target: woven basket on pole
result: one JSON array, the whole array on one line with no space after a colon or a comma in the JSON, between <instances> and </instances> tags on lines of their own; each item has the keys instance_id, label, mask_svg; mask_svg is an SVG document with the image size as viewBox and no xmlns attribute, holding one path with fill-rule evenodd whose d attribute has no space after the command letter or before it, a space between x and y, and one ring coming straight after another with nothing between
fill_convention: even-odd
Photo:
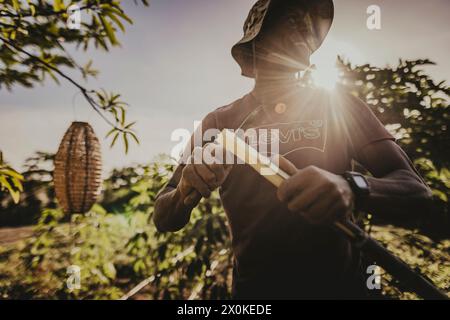
<instances>
[{"instance_id":1,"label":"woven basket on pole","mask_svg":"<svg viewBox=\"0 0 450 320\"><path fill-rule=\"evenodd\" d=\"M78 213L84 213L90 210L100 194L102 181L101 174L102 169L100 143L94 132L92 127L86 122L73 122L65 134L61 142L57 153L55 159L54 182L56 197L64 212L69 214Z\"/></svg>"}]
</instances>

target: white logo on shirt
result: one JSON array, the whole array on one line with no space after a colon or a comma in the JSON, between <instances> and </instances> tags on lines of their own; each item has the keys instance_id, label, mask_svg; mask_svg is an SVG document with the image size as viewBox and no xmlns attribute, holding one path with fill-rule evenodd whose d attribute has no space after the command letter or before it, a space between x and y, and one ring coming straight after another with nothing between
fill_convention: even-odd
<instances>
[{"instance_id":1,"label":"white logo on shirt","mask_svg":"<svg viewBox=\"0 0 450 320\"><path fill-rule=\"evenodd\" d=\"M256 148L258 145L280 143L280 149L282 156L303 149L314 149L324 153L326 145L326 138L327 124L325 120L308 120L306 121L296 121L285 123L275 123L255 128L255 129L259 129L263 127L269 129L278 129L278 136L274 135L275 130L260 130L258 136L248 140L249 144ZM283 145L290 149L284 152L282 150Z\"/></svg>"}]
</instances>

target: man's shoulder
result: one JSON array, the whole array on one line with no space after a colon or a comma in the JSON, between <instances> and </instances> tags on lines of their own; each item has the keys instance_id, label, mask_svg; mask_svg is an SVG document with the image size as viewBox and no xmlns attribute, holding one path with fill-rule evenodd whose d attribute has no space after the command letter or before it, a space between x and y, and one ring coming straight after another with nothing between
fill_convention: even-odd
<instances>
[{"instance_id":1,"label":"man's shoulder","mask_svg":"<svg viewBox=\"0 0 450 320\"><path fill-rule=\"evenodd\" d=\"M376 118L375 114L371 108L358 94L345 90L338 92L339 98L337 102L340 104L340 108L342 108L347 115L351 115L353 117L360 117L368 120L371 118Z\"/></svg>"},{"instance_id":2,"label":"man's shoulder","mask_svg":"<svg viewBox=\"0 0 450 320\"><path fill-rule=\"evenodd\" d=\"M214 123L215 127L220 130L227 128L233 128L237 127L241 120L247 115L248 111L251 107L252 102L249 93L229 104L220 107L216 109L211 112L206 116L204 121L210 124Z\"/></svg>"},{"instance_id":3,"label":"man's shoulder","mask_svg":"<svg viewBox=\"0 0 450 320\"><path fill-rule=\"evenodd\" d=\"M325 107L335 116L343 117L347 120L351 120L347 117L371 114L373 112L366 102L356 93L341 85L339 85L333 90L329 90L318 87L309 88L301 88L301 100L311 104L321 105Z\"/></svg>"}]
</instances>

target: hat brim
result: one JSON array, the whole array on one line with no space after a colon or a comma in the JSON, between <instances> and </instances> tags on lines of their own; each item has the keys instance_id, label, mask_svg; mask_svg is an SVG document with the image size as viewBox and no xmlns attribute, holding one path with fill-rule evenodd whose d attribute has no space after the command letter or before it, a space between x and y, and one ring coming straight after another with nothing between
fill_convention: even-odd
<instances>
[{"instance_id":1,"label":"hat brim","mask_svg":"<svg viewBox=\"0 0 450 320\"><path fill-rule=\"evenodd\" d=\"M253 65L254 61L253 56L252 42L257 38L264 26L267 20L267 17L273 13L275 5L283 4L283 0L269 0L269 3L263 15L261 22L254 26L252 32L244 34L243 38L232 47L231 52L233 57L240 66L242 71L242 75L247 77L254 78L255 74ZM305 2L311 6L308 10L317 14L313 18L316 31L315 48L312 48L312 52L315 52L323 42L331 27L334 17L334 5L332 0L298 0L298 4L305 3Z\"/></svg>"}]
</instances>

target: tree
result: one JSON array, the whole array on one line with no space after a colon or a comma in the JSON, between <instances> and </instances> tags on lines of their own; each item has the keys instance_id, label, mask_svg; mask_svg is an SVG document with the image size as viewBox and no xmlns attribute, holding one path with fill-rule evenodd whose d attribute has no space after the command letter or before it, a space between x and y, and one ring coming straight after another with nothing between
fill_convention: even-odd
<instances>
[{"instance_id":1,"label":"tree","mask_svg":"<svg viewBox=\"0 0 450 320\"><path fill-rule=\"evenodd\" d=\"M353 66L339 58L338 65L342 75L341 81L346 90L359 97L367 103L382 123L386 125L397 139L399 144L412 160L428 184L432 189L435 200L435 205L430 212L424 213L419 217L409 217L408 222L403 219L394 222L399 224L422 229L437 237L447 237L450 225L449 195L450 183L450 154L444 150L450 150L450 140L449 136L450 120L449 108L450 94L450 89L444 81L437 83L428 75L424 72L423 68L434 63L428 59L422 60L405 61L400 59L397 66L380 68L369 65Z\"/></svg>"},{"instance_id":2,"label":"tree","mask_svg":"<svg viewBox=\"0 0 450 320\"><path fill-rule=\"evenodd\" d=\"M12 90L14 86L21 86L31 88L36 84L44 82L47 76L58 82L62 80L68 81L80 91L89 104L112 128L106 136L112 138L111 146L115 144L121 135L127 153L130 138L139 144L138 139L132 129L135 122L127 122L126 117L126 103L120 100L120 94L98 90L92 90L82 86L62 69L73 69L80 73L85 81L99 72L92 67L92 61L82 65L70 55L69 48L74 47L78 49L87 50L90 46L107 51L112 47L121 45L116 37L117 29L125 31L124 23L132 23L131 19L127 16L121 6L122 0L0 0L0 89ZM69 28L67 21L72 17L68 14L73 7L83 14L83 20L77 28ZM13 197L17 199L17 189L9 185L3 169L0 173L0 187L8 189ZM148 0L140 0L143 5L148 6Z\"/></svg>"},{"instance_id":3,"label":"tree","mask_svg":"<svg viewBox=\"0 0 450 320\"><path fill-rule=\"evenodd\" d=\"M412 159L426 158L431 159L439 169L450 166L450 154L441 151L450 149L450 142L448 130L450 124L449 107L450 89L444 81L437 83L421 68L436 64L429 60L404 61L400 59L397 66L381 68L375 67L368 64L354 67L348 62L340 61L340 68L343 72L342 81L346 88L365 101L371 108L384 125L391 125L392 130L403 148Z\"/></svg>"},{"instance_id":4,"label":"tree","mask_svg":"<svg viewBox=\"0 0 450 320\"><path fill-rule=\"evenodd\" d=\"M53 173L54 167L53 165L54 155L43 152L36 152L34 155L25 160L23 172L17 177L18 173L9 174L10 178L9 182L10 186L14 188L9 194L4 194L0 193L0 226L15 226L35 224L39 219L41 214L41 210L45 208L56 208L57 204L54 191L53 182ZM0 169L0 176L3 170Z\"/></svg>"},{"instance_id":5,"label":"tree","mask_svg":"<svg viewBox=\"0 0 450 320\"><path fill-rule=\"evenodd\" d=\"M16 171L5 163L4 163L2 154L0 151L0 191L7 190L11 196L14 203L19 202L20 194L23 190L22 182L24 177Z\"/></svg>"}]
</instances>

